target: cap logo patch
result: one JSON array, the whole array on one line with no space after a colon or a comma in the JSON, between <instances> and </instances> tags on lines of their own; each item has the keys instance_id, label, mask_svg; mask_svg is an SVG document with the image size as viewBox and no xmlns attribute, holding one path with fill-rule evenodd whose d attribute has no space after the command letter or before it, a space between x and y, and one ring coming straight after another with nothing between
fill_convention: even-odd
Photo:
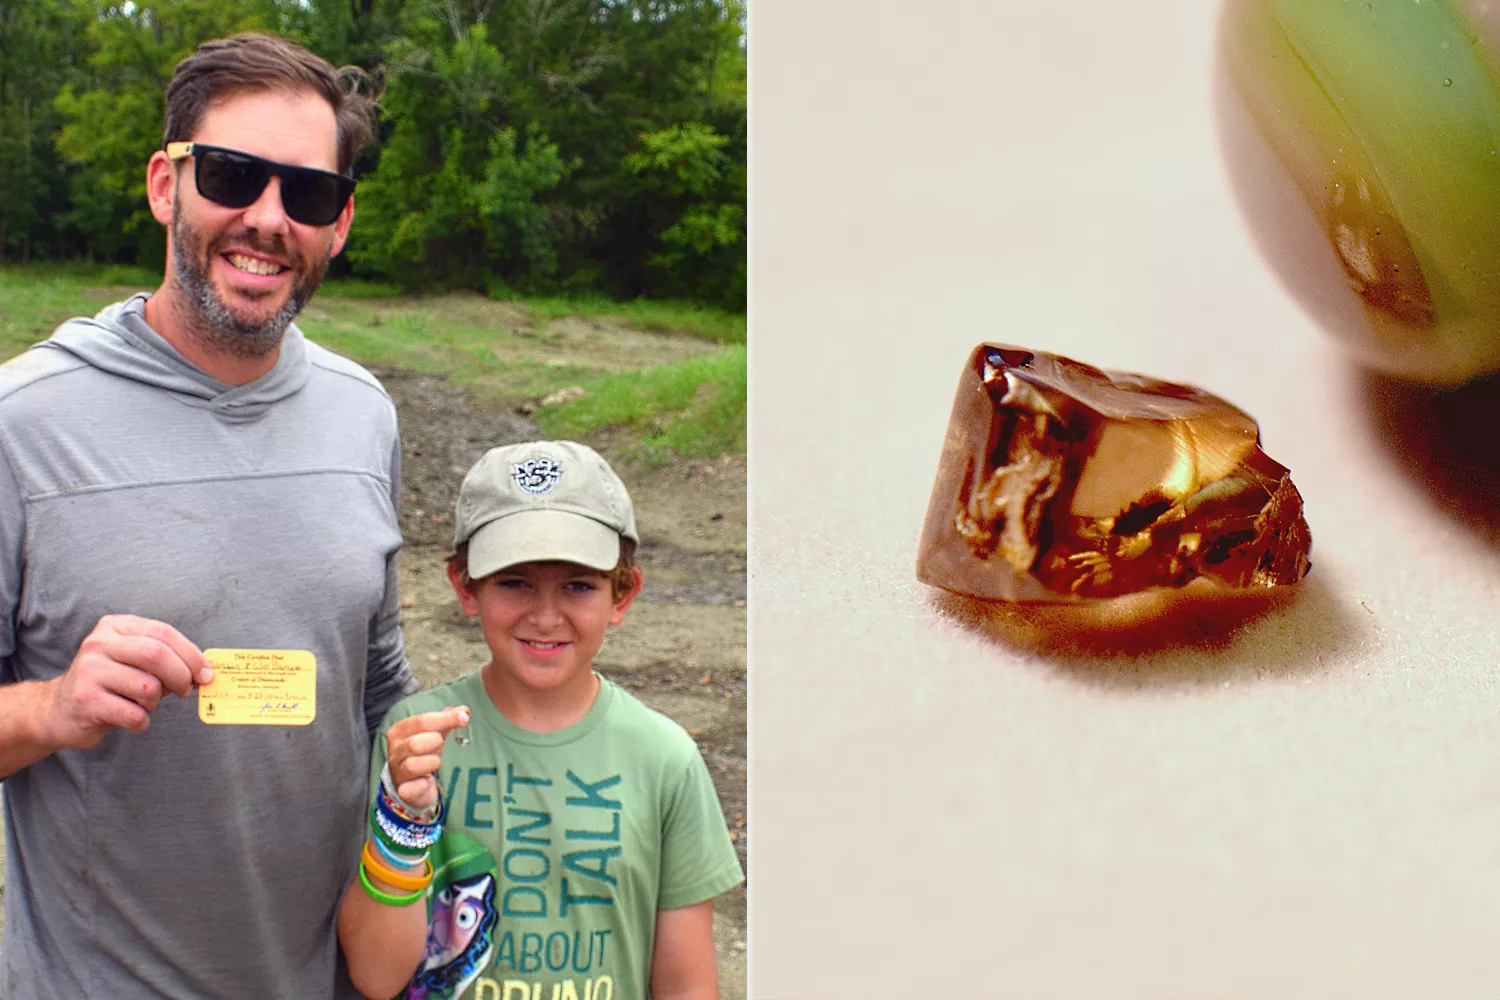
<instances>
[{"instance_id":1,"label":"cap logo patch","mask_svg":"<svg viewBox=\"0 0 1500 1000\"><path fill-rule=\"evenodd\" d=\"M543 457L513 464L513 477L516 484L523 492L533 495L542 495L552 490L559 481L562 470L561 464L550 458Z\"/></svg>"}]
</instances>

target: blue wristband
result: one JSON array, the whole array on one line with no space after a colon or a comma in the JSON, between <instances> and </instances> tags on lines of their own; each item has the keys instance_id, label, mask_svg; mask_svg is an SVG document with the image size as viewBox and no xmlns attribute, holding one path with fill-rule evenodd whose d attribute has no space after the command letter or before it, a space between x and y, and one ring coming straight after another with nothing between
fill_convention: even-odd
<instances>
[{"instance_id":1,"label":"blue wristband","mask_svg":"<svg viewBox=\"0 0 1500 1000\"><path fill-rule=\"evenodd\" d=\"M389 847L412 854L425 852L440 838L442 825L446 811L446 804L439 793L438 815L429 823L418 823L398 813L388 800L382 788L375 796L371 811L373 827L383 835Z\"/></svg>"}]
</instances>

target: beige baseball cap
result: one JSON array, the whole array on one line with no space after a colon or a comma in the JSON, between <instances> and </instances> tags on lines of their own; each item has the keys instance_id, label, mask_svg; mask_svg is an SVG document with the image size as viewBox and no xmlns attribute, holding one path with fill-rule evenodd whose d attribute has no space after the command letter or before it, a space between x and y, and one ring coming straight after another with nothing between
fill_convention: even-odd
<instances>
[{"instance_id":1,"label":"beige baseball cap","mask_svg":"<svg viewBox=\"0 0 1500 1000\"><path fill-rule=\"evenodd\" d=\"M631 500L622 481L597 451L572 441L546 441L503 446L489 450L464 477L456 508L455 547L468 542L468 575L476 580L506 567L527 562L565 560L605 572L618 564L621 535L639 543Z\"/></svg>"}]
</instances>

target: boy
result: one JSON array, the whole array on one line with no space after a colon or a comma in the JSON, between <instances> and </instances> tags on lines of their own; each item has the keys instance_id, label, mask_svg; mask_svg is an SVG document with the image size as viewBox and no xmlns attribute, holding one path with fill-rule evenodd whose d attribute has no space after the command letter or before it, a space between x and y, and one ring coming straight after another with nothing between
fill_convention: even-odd
<instances>
[{"instance_id":1,"label":"boy","mask_svg":"<svg viewBox=\"0 0 1500 1000\"><path fill-rule=\"evenodd\" d=\"M339 933L354 983L369 996L514 1000L621 1000L718 997L711 899L743 879L706 768L687 732L591 669L607 628L620 622L641 588L642 574L632 559L638 536L626 487L597 452L573 442L540 442L491 449L464 478L457 506L455 547L447 571L465 614L479 619L492 658L478 673L406 699L390 711L372 755L372 835L339 912Z\"/></svg>"}]
</instances>

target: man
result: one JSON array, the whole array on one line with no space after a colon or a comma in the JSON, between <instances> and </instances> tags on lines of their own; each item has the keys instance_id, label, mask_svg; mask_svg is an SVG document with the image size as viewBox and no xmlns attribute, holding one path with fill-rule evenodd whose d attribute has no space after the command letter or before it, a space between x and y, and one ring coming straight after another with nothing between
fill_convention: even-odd
<instances>
[{"instance_id":1,"label":"man","mask_svg":"<svg viewBox=\"0 0 1500 1000\"><path fill-rule=\"evenodd\" d=\"M392 702L415 690L399 630L395 569L400 454L394 407L368 372L306 341L292 322L346 241L354 210L349 165L373 133L369 99L346 94L330 65L285 40L244 35L205 44L179 65L167 92L165 144L147 163L149 207L168 232L168 265L160 288L63 325L50 340L0 368L0 716L0 775L4 782L8 874L0 994L12 1000L60 997L353 997L336 949L335 911L362 841L369 737ZM306 651L300 676L314 696L267 688L265 708L282 724L217 724L207 649Z\"/></svg>"}]
</instances>

